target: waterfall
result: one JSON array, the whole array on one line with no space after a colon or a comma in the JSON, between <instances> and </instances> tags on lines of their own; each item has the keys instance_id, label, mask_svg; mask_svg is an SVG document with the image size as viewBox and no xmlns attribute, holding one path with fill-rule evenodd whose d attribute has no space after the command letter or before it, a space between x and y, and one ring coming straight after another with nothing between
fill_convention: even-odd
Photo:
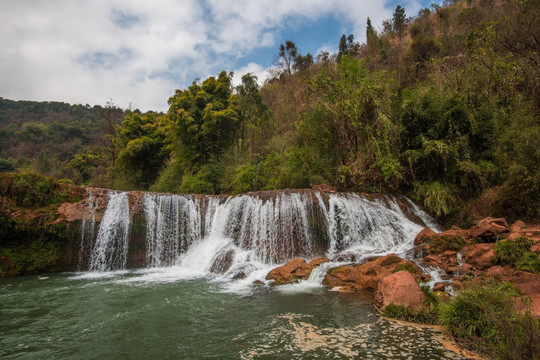
<instances>
[{"instance_id":1,"label":"waterfall","mask_svg":"<svg viewBox=\"0 0 540 360\"><path fill-rule=\"evenodd\" d=\"M130 210L129 194L125 192L109 192L107 205L90 255L89 270L94 271L105 271L125 268L129 257L138 251L141 267L158 268L175 266L197 273L219 273L225 278L247 277L253 271L285 262L295 257L312 258L318 256L336 257L346 254L359 258L386 254L391 252L401 253L412 248L414 236L424 227L409 219L411 213L425 223L436 228L429 216L408 199L390 196L379 196L374 201L356 193L342 193L330 194L307 190L292 191L291 190L261 192L232 196L179 195L148 193L133 195L141 200ZM86 238L91 238L90 229L95 226L95 214L83 223L83 243L86 248L90 242ZM94 211L95 206L91 192L87 201L89 211ZM130 237L141 235L141 239L134 245L130 245ZM130 235L130 226L135 226L139 235ZM139 214L134 225L130 217ZM407 215L402 208L406 207Z\"/></svg>"},{"instance_id":2,"label":"waterfall","mask_svg":"<svg viewBox=\"0 0 540 360\"><path fill-rule=\"evenodd\" d=\"M96 217L97 197L94 196L92 189L87 189L88 197L86 201L87 212L85 214L81 224L81 243L79 253L79 262L78 266L79 270L81 270L87 267L94 243L96 222Z\"/></svg>"},{"instance_id":3,"label":"waterfall","mask_svg":"<svg viewBox=\"0 0 540 360\"><path fill-rule=\"evenodd\" d=\"M107 207L103 215L98 231L94 247L91 254L90 265L89 267L91 271L107 271L115 269L122 269L126 266L130 217L129 200L128 193L124 192L113 192L108 195Z\"/></svg>"}]
</instances>

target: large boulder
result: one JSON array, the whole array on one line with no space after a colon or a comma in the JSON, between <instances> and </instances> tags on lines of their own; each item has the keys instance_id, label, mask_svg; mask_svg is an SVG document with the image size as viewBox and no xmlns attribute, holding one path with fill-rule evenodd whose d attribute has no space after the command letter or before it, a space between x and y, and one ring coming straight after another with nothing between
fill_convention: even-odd
<instances>
[{"instance_id":1,"label":"large boulder","mask_svg":"<svg viewBox=\"0 0 540 360\"><path fill-rule=\"evenodd\" d=\"M355 292L367 290L372 290L376 289L379 282L385 277L392 274L396 269L400 269L405 267L412 270L416 273L421 273L420 269L412 262L402 259L395 254L391 254L360 265L352 266L343 266L332 269L327 273L323 282L326 285L345 292Z\"/></svg>"},{"instance_id":2,"label":"large boulder","mask_svg":"<svg viewBox=\"0 0 540 360\"><path fill-rule=\"evenodd\" d=\"M412 309L418 309L422 307L425 296L411 273L407 271L400 271L387 276L382 279L379 284L375 296L375 304L383 309L390 304L406 306Z\"/></svg>"},{"instance_id":3,"label":"large boulder","mask_svg":"<svg viewBox=\"0 0 540 360\"><path fill-rule=\"evenodd\" d=\"M414 240L414 245L418 246L419 245L429 242L432 237L436 235L436 234L431 228L427 227L425 227L421 232L417 234Z\"/></svg>"},{"instance_id":4,"label":"large boulder","mask_svg":"<svg viewBox=\"0 0 540 360\"><path fill-rule=\"evenodd\" d=\"M483 243L469 246L463 250L464 258L466 262L472 265L479 270L483 270L495 264L496 257L496 253L494 249L494 243Z\"/></svg>"},{"instance_id":5,"label":"large boulder","mask_svg":"<svg viewBox=\"0 0 540 360\"><path fill-rule=\"evenodd\" d=\"M488 217L481 220L474 226L470 229L470 233L472 237L480 238L485 241L494 241L502 234L509 232L509 228L506 219L502 218L492 218Z\"/></svg>"},{"instance_id":6,"label":"large boulder","mask_svg":"<svg viewBox=\"0 0 540 360\"><path fill-rule=\"evenodd\" d=\"M299 258L295 258L285 264L270 271L266 277L267 280L273 280L273 285L277 285L288 284L298 280L308 279L313 269L330 260L326 258L318 258L314 259L308 264L305 259Z\"/></svg>"}]
</instances>

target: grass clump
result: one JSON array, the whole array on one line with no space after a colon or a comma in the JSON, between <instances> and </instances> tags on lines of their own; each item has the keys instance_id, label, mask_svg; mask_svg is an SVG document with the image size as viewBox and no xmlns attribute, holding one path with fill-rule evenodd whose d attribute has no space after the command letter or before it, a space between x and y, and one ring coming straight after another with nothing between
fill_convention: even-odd
<instances>
[{"instance_id":1,"label":"grass clump","mask_svg":"<svg viewBox=\"0 0 540 360\"><path fill-rule=\"evenodd\" d=\"M478 286L462 291L449 301L440 305L439 318L441 324L455 337L472 349L486 354L495 359L540 359L540 319L533 318L528 310L526 299L522 299L521 303L525 304L522 312L516 311L515 306L519 293L510 283L495 283L490 285Z\"/></svg>"},{"instance_id":2,"label":"grass clump","mask_svg":"<svg viewBox=\"0 0 540 360\"><path fill-rule=\"evenodd\" d=\"M399 265L393 270L393 274L394 273L401 271L407 271L413 274L416 274L417 270L415 266L411 263L404 263Z\"/></svg>"},{"instance_id":3,"label":"grass clump","mask_svg":"<svg viewBox=\"0 0 540 360\"><path fill-rule=\"evenodd\" d=\"M523 236L517 238L514 240L509 240L501 241L495 244L495 250L497 254L497 263L501 265L510 265L518 269L535 273L540 273L540 259L537 255L530 251L530 248L535 242Z\"/></svg>"}]
</instances>

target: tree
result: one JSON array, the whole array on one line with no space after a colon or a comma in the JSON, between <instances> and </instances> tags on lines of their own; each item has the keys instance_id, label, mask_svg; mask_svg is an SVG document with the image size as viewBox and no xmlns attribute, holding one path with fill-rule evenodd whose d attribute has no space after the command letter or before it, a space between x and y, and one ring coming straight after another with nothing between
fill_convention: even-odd
<instances>
[{"instance_id":1,"label":"tree","mask_svg":"<svg viewBox=\"0 0 540 360\"><path fill-rule=\"evenodd\" d=\"M101 126L104 133L103 144L106 154L107 152L111 162L110 165L114 166L116 161L118 150L118 144L116 143L117 133L117 128L121 121L124 114L124 112L114 103L112 99L109 99L106 103L105 107L99 108L99 112L101 116L102 120Z\"/></svg>"},{"instance_id":2,"label":"tree","mask_svg":"<svg viewBox=\"0 0 540 360\"><path fill-rule=\"evenodd\" d=\"M121 144L123 145L119 152L117 166L124 175L124 183L134 187L139 190L147 190L157 179L161 170L164 166L170 155L170 150L164 124L165 119L159 116L155 113L149 113L142 116L134 112L127 115L122 124L121 130L119 134Z\"/></svg>"},{"instance_id":3,"label":"tree","mask_svg":"<svg viewBox=\"0 0 540 360\"><path fill-rule=\"evenodd\" d=\"M401 37L402 37L407 25L407 21L405 13L405 9L399 5L398 4L393 14L392 25L393 23L393 30Z\"/></svg>"},{"instance_id":4,"label":"tree","mask_svg":"<svg viewBox=\"0 0 540 360\"><path fill-rule=\"evenodd\" d=\"M235 141L239 123L239 115L235 108L236 96L232 94L231 78L233 74L222 71L217 78L209 77L200 85L194 82L187 90L177 90L174 96L169 99L169 107L168 117L174 125L178 146L177 159L185 169L195 171L210 161L212 157L219 158L225 150Z\"/></svg>"},{"instance_id":5,"label":"tree","mask_svg":"<svg viewBox=\"0 0 540 360\"><path fill-rule=\"evenodd\" d=\"M342 56L347 55L350 57L355 57L358 55L359 47L360 45L354 41L354 35L350 34L347 38L345 34L343 34L340 40L339 47L338 57L338 61L340 60Z\"/></svg>"},{"instance_id":6,"label":"tree","mask_svg":"<svg viewBox=\"0 0 540 360\"><path fill-rule=\"evenodd\" d=\"M240 134L239 132L240 152L243 154L247 152L253 158L258 156L262 151L266 139L271 132L270 125L271 110L268 105L264 102L257 83L257 77L250 73L242 75L242 83L236 88L238 99L238 107Z\"/></svg>"},{"instance_id":7,"label":"tree","mask_svg":"<svg viewBox=\"0 0 540 360\"><path fill-rule=\"evenodd\" d=\"M275 57L274 63L281 71L291 75L294 69L295 58L300 54L296 45L293 41L287 40L284 44L280 44L280 48L276 58Z\"/></svg>"}]
</instances>

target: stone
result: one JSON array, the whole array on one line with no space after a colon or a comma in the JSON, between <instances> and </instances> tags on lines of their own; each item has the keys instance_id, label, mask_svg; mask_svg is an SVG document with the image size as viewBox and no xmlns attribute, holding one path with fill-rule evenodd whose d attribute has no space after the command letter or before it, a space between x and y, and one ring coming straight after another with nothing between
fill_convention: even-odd
<instances>
[{"instance_id":1,"label":"stone","mask_svg":"<svg viewBox=\"0 0 540 360\"><path fill-rule=\"evenodd\" d=\"M501 276L505 274L505 272L502 266L492 266L483 273L484 275L492 277L499 276Z\"/></svg>"},{"instance_id":2,"label":"stone","mask_svg":"<svg viewBox=\"0 0 540 360\"><path fill-rule=\"evenodd\" d=\"M234 255L234 250L231 249L217 256L212 265L210 269L210 272L214 273L223 274L228 271L232 264L233 259Z\"/></svg>"},{"instance_id":3,"label":"stone","mask_svg":"<svg viewBox=\"0 0 540 360\"><path fill-rule=\"evenodd\" d=\"M439 282L434 285L433 290L434 292L439 291L445 291L445 290L447 283L443 282Z\"/></svg>"},{"instance_id":4,"label":"stone","mask_svg":"<svg viewBox=\"0 0 540 360\"><path fill-rule=\"evenodd\" d=\"M483 270L491 266L495 263L496 258L496 254L494 248L494 243L484 243L480 244L472 245L464 249L464 258L466 262L472 265L479 270Z\"/></svg>"},{"instance_id":5,"label":"stone","mask_svg":"<svg viewBox=\"0 0 540 360\"><path fill-rule=\"evenodd\" d=\"M450 229L438 234L438 236L444 237L442 236L451 237L459 236L465 239L466 239L470 236L470 232L467 230L462 229L456 226L452 226Z\"/></svg>"},{"instance_id":6,"label":"stone","mask_svg":"<svg viewBox=\"0 0 540 360\"><path fill-rule=\"evenodd\" d=\"M340 291L345 288L349 292L353 292L376 289L379 282L385 277L393 273L399 265L405 265L414 267L416 273L421 274L419 269L413 262L402 259L395 254L391 254L360 265L350 266L343 266L332 269L327 273L323 282L326 285Z\"/></svg>"},{"instance_id":7,"label":"stone","mask_svg":"<svg viewBox=\"0 0 540 360\"><path fill-rule=\"evenodd\" d=\"M438 266L438 267L442 266L442 261L439 256L435 255L428 255L424 257L424 262L431 265Z\"/></svg>"},{"instance_id":8,"label":"stone","mask_svg":"<svg viewBox=\"0 0 540 360\"><path fill-rule=\"evenodd\" d=\"M425 296L419 286L416 282L414 277L410 272L404 271L399 271L383 278L378 285L375 297L375 304L383 309L390 304L401 306L406 306L412 309L418 309L422 307Z\"/></svg>"},{"instance_id":9,"label":"stone","mask_svg":"<svg viewBox=\"0 0 540 360\"><path fill-rule=\"evenodd\" d=\"M325 262L331 261L326 258L317 258L312 260L309 264L303 258L295 258L285 264L270 271L266 277L266 280L274 280L273 285L277 285L288 284L298 280L303 280L308 278L314 268Z\"/></svg>"},{"instance_id":10,"label":"stone","mask_svg":"<svg viewBox=\"0 0 540 360\"><path fill-rule=\"evenodd\" d=\"M414 245L417 246L426 243L430 241L431 237L435 236L436 234L431 228L427 227L425 227L421 232L417 234L414 240Z\"/></svg>"},{"instance_id":11,"label":"stone","mask_svg":"<svg viewBox=\"0 0 540 360\"><path fill-rule=\"evenodd\" d=\"M501 234L509 232L508 225L505 218L494 218L488 217L479 221L477 225L473 226L470 230L470 234L472 237L479 238L485 241L495 241Z\"/></svg>"}]
</instances>

